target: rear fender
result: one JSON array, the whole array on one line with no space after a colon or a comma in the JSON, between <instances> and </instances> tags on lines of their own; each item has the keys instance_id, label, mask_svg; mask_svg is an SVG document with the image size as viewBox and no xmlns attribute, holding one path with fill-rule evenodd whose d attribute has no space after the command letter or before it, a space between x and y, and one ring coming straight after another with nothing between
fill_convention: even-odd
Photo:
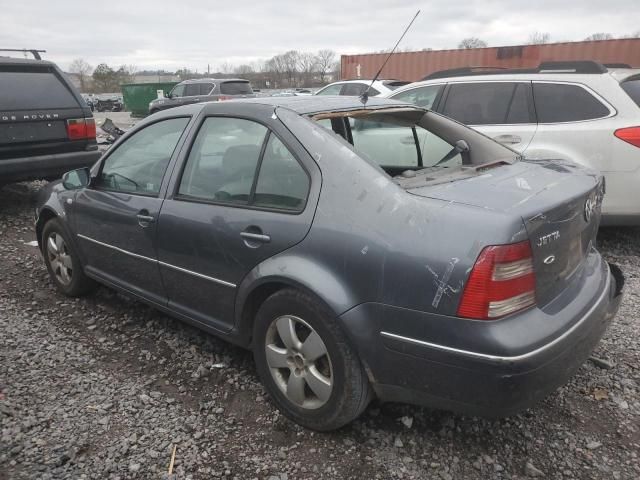
<instances>
[{"instance_id":1,"label":"rear fender","mask_svg":"<svg viewBox=\"0 0 640 480\"><path fill-rule=\"evenodd\" d=\"M257 292L267 292L267 296L282 288L293 288L305 291L321 300L337 317L344 312L353 307L356 303L355 295L331 270L307 257L293 253L270 258L254 268L243 280L238 288L235 304L235 321L237 333L240 338L246 339L246 345L250 343L255 313L260 305L253 305L253 299L258 294L260 302L267 298Z\"/></svg>"}]
</instances>

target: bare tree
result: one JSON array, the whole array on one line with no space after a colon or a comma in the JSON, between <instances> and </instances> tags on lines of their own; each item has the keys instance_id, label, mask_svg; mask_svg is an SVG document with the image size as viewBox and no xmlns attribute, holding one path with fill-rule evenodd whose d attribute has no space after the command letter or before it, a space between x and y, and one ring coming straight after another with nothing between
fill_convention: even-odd
<instances>
[{"instance_id":1,"label":"bare tree","mask_svg":"<svg viewBox=\"0 0 640 480\"><path fill-rule=\"evenodd\" d=\"M585 42L586 41L609 40L614 38L611 34L603 32L598 32L600 33L596 33L592 34L585 38Z\"/></svg>"},{"instance_id":2,"label":"bare tree","mask_svg":"<svg viewBox=\"0 0 640 480\"><path fill-rule=\"evenodd\" d=\"M255 70L251 65L247 64L242 64L238 66L233 70L233 74L239 75L243 75L252 74L256 71Z\"/></svg>"},{"instance_id":3,"label":"bare tree","mask_svg":"<svg viewBox=\"0 0 640 480\"><path fill-rule=\"evenodd\" d=\"M235 67L234 65L229 62L225 62L221 64L220 64L218 68L218 71L225 74L230 74L234 73Z\"/></svg>"},{"instance_id":4,"label":"bare tree","mask_svg":"<svg viewBox=\"0 0 640 480\"><path fill-rule=\"evenodd\" d=\"M529 35L528 44L533 45L537 45L550 43L551 39L551 35L547 32L543 32L535 31Z\"/></svg>"},{"instance_id":5,"label":"bare tree","mask_svg":"<svg viewBox=\"0 0 640 480\"><path fill-rule=\"evenodd\" d=\"M313 75L317 70L317 59L316 55L307 52L299 53L298 63L298 67L303 86L309 82L313 81Z\"/></svg>"},{"instance_id":6,"label":"bare tree","mask_svg":"<svg viewBox=\"0 0 640 480\"><path fill-rule=\"evenodd\" d=\"M485 48L489 45L484 41L476 37L469 37L465 38L459 43L458 48L461 49Z\"/></svg>"},{"instance_id":7,"label":"bare tree","mask_svg":"<svg viewBox=\"0 0 640 480\"><path fill-rule=\"evenodd\" d=\"M86 92L88 85L88 80L90 77L93 70L90 64L83 59L79 58L72 61L69 67L69 71L77 75L80 83L80 88L82 92Z\"/></svg>"},{"instance_id":8,"label":"bare tree","mask_svg":"<svg viewBox=\"0 0 640 480\"><path fill-rule=\"evenodd\" d=\"M316 59L317 71L321 81L323 84L325 81L325 77L331 70L335 61L336 53L332 50L328 49L324 49L317 52Z\"/></svg>"}]
</instances>

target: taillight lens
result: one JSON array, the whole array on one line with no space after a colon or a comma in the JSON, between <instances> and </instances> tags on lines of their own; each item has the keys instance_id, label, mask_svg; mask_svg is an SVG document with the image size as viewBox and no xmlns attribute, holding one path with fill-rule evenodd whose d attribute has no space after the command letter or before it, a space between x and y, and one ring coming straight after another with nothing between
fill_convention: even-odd
<instances>
[{"instance_id":1,"label":"taillight lens","mask_svg":"<svg viewBox=\"0 0 640 480\"><path fill-rule=\"evenodd\" d=\"M468 278L458 310L458 316L472 319L491 320L499 318L530 307L535 305L535 277L531 247L528 241L518 243L485 247L480 254Z\"/></svg>"},{"instance_id":2,"label":"taillight lens","mask_svg":"<svg viewBox=\"0 0 640 480\"><path fill-rule=\"evenodd\" d=\"M235 97L231 96L228 96L222 95L218 97L218 101L222 101L231 100Z\"/></svg>"},{"instance_id":3,"label":"taillight lens","mask_svg":"<svg viewBox=\"0 0 640 480\"><path fill-rule=\"evenodd\" d=\"M96 129L95 120L92 118L81 118L77 119L68 119L66 128L68 137L71 140L89 139L96 138Z\"/></svg>"},{"instance_id":4,"label":"taillight lens","mask_svg":"<svg viewBox=\"0 0 640 480\"><path fill-rule=\"evenodd\" d=\"M616 137L630 144L640 148L640 126L636 126L634 127L622 128L615 131L614 134Z\"/></svg>"}]
</instances>

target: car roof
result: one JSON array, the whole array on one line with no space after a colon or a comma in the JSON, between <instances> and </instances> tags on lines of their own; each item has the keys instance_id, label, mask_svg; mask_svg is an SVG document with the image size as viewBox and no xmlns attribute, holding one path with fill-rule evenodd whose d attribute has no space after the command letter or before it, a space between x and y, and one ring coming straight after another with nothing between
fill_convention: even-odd
<instances>
[{"instance_id":1,"label":"car roof","mask_svg":"<svg viewBox=\"0 0 640 480\"><path fill-rule=\"evenodd\" d=\"M179 83L187 84L196 83L208 83L215 82L219 83L232 82L245 82L249 83L249 81L245 79L237 78L200 78L198 79L191 79L185 80Z\"/></svg>"},{"instance_id":2,"label":"car roof","mask_svg":"<svg viewBox=\"0 0 640 480\"><path fill-rule=\"evenodd\" d=\"M0 56L0 64L5 65L24 65L47 66L54 66L56 65L52 62L44 60L18 58L14 57L4 56Z\"/></svg>"},{"instance_id":3,"label":"car roof","mask_svg":"<svg viewBox=\"0 0 640 480\"><path fill-rule=\"evenodd\" d=\"M627 78L640 73L640 69L634 68L621 68L615 69L611 68L601 74L575 73L535 72L527 73L517 73L511 72L500 73L464 75L434 78L415 82L400 87L389 94L391 96L404 91L421 86L439 84L460 82L471 83L475 82L508 81L547 81L590 84L594 79L600 79L604 77L613 77L619 82Z\"/></svg>"},{"instance_id":4,"label":"car roof","mask_svg":"<svg viewBox=\"0 0 640 480\"><path fill-rule=\"evenodd\" d=\"M263 97L236 99L223 102L205 102L173 108L162 111L166 116L174 116L184 114L196 114L203 109L207 109L208 113L213 113L220 107L227 109L228 105L235 103L242 104L249 104L287 108L301 115L310 115L327 112L358 110L375 110L398 107L414 110L426 110L415 105L395 100L376 97L370 97L365 105L361 102L360 97L350 96L289 96L285 97Z\"/></svg>"}]
</instances>

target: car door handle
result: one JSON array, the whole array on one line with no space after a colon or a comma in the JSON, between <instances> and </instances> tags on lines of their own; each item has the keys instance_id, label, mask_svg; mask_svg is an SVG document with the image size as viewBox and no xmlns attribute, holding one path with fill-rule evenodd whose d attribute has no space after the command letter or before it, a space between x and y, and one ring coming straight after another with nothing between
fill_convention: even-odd
<instances>
[{"instance_id":1,"label":"car door handle","mask_svg":"<svg viewBox=\"0 0 640 480\"><path fill-rule=\"evenodd\" d=\"M255 241L263 243L269 243L271 239L272 238L268 235L260 233L254 233L244 231L240 233L240 236L248 240Z\"/></svg>"},{"instance_id":2,"label":"car door handle","mask_svg":"<svg viewBox=\"0 0 640 480\"><path fill-rule=\"evenodd\" d=\"M140 213L136 215L138 220L138 224L142 227L146 227L150 224L155 222L155 217L154 217L150 215Z\"/></svg>"},{"instance_id":3,"label":"car door handle","mask_svg":"<svg viewBox=\"0 0 640 480\"><path fill-rule=\"evenodd\" d=\"M522 142L522 138L520 136L514 135L504 134L506 135L499 135L493 138L497 141L504 144L518 144Z\"/></svg>"}]
</instances>

